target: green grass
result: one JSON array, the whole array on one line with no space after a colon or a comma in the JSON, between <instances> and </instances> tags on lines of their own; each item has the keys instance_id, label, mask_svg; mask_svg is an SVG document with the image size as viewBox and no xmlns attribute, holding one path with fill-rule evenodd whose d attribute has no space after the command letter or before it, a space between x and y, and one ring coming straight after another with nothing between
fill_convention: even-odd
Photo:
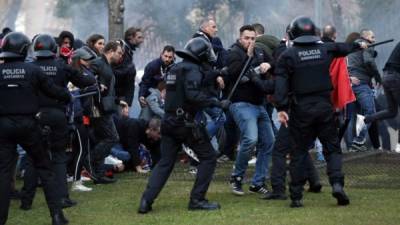
<instances>
[{"instance_id":1,"label":"green grass","mask_svg":"<svg viewBox=\"0 0 400 225\"><path fill-rule=\"evenodd\" d=\"M101 185L93 186L94 190L88 193L72 193L72 198L79 202L78 206L64 210L72 225L145 225L162 224L207 225L262 224L285 225L349 225L395 225L400 224L400 195L396 189L363 189L351 187L346 189L351 199L351 204L347 207L337 207L335 201L331 196L329 187L324 186L322 193L316 194L306 193L304 200L305 208L293 209L288 207L290 201L270 201L260 200L256 194L247 194L242 197L232 196L227 182L220 179L212 183L207 198L220 202L222 210L211 212L191 212L187 210L188 196L193 183L190 179L183 180L175 175L168 183L153 206L153 212L146 215L140 215L136 213L139 200L147 182L147 177L126 173L118 176L118 183L111 185ZM45 225L50 224L50 218L41 189L39 190L34 202L32 210L27 212L19 210L19 201L12 201L7 225Z\"/></svg>"}]
</instances>

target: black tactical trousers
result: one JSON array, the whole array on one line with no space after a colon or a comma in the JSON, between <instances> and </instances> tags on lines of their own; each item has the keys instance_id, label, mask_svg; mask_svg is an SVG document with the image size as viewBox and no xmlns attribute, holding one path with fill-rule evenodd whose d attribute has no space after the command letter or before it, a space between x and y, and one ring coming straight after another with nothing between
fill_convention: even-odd
<instances>
[{"instance_id":1,"label":"black tactical trousers","mask_svg":"<svg viewBox=\"0 0 400 225\"><path fill-rule=\"evenodd\" d=\"M0 172L3 176L0 180L0 225L6 224L10 199L10 184L13 174L14 166L13 162L15 158L16 147L19 143L32 159L33 163L42 182L46 199L51 215L58 213L61 209L60 201L57 195L57 185L55 181L54 173L52 172L49 154L44 149L41 144L41 139L40 130L33 116L0 116Z\"/></svg>"},{"instance_id":2,"label":"black tactical trousers","mask_svg":"<svg viewBox=\"0 0 400 225\"><path fill-rule=\"evenodd\" d=\"M327 100L312 103L298 104L292 106L291 109L289 124L289 128L293 150L291 154L290 172L291 176L290 191L292 200L297 200L302 198L303 188L307 178L306 167L309 156L308 152L310 143L318 137L325 149L323 153L327 163L327 172L331 185L334 183L339 183L344 185L344 176L342 172L342 153L340 148L337 129L335 125L333 107L328 98Z\"/></svg>"},{"instance_id":3,"label":"black tactical trousers","mask_svg":"<svg viewBox=\"0 0 400 225\"><path fill-rule=\"evenodd\" d=\"M39 123L42 130L42 135L41 139L45 148L49 152L52 168L54 172L57 185L57 193L59 198L69 198L68 187L66 179L67 174L66 165L68 159L65 151L68 140L68 128L65 114L62 110L55 108L45 108L40 110L40 114ZM35 195L38 179L38 174L34 166L34 163L31 157L28 157L26 168L26 172L24 176L24 185L21 191L21 202L24 204L31 205Z\"/></svg>"},{"instance_id":4,"label":"black tactical trousers","mask_svg":"<svg viewBox=\"0 0 400 225\"><path fill-rule=\"evenodd\" d=\"M92 175L96 177L103 177L105 172L104 165L104 160L110 153L113 146L119 142L119 137L113 120L112 115L104 115L100 117L92 119L92 131L94 132L95 142L96 144L90 153L91 155L92 164L93 168Z\"/></svg>"},{"instance_id":5,"label":"black tactical trousers","mask_svg":"<svg viewBox=\"0 0 400 225\"><path fill-rule=\"evenodd\" d=\"M171 173L176 161L178 152L182 149L182 144L184 144L193 150L196 154L200 162L197 168L198 170L195 182L192 190L190 196L191 199L202 200L204 199L216 167L216 154L212 146L207 138L203 137L199 139L195 138L192 134L192 128L181 126L173 126L167 125L163 120L162 127L161 152L161 159L155 167L149 179L147 187L143 194L143 198L151 203L155 200L165 184Z\"/></svg>"},{"instance_id":6,"label":"black tactical trousers","mask_svg":"<svg viewBox=\"0 0 400 225\"><path fill-rule=\"evenodd\" d=\"M282 125L279 129L275 141L274 148L272 154L271 182L272 188L274 193L284 194L286 189L286 158L288 154L289 154L291 150L290 138L289 128ZM316 185L314 184L319 184L319 177L318 172L315 167L312 159L308 153L305 161L305 165L304 167L306 175L306 178L311 186Z\"/></svg>"}]
</instances>

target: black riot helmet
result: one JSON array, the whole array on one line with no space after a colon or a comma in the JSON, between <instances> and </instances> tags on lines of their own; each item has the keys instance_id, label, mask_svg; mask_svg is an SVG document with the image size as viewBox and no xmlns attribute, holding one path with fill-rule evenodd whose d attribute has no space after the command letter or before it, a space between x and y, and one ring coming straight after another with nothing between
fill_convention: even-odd
<instances>
[{"instance_id":1,"label":"black riot helmet","mask_svg":"<svg viewBox=\"0 0 400 225\"><path fill-rule=\"evenodd\" d=\"M57 45L55 40L52 36L45 34L40 34L42 35L38 35L34 40L33 45L34 56L37 57L51 57L56 55L57 51Z\"/></svg>"},{"instance_id":2,"label":"black riot helmet","mask_svg":"<svg viewBox=\"0 0 400 225\"><path fill-rule=\"evenodd\" d=\"M207 62L212 63L216 61L216 56L212 48L212 46L210 42L201 37L196 37L188 41L183 50L179 50L175 52L179 57L184 58L188 58L188 57L195 60L195 61L202 62Z\"/></svg>"},{"instance_id":3,"label":"black riot helmet","mask_svg":"<svg viewBox=\"0 0 400 225\"><path fill-rule=\"evenodd\" d=\"M27 54L27 51L29 47L30 43L30 41L28 37L22 33L18 32L11 32L6 35L2 40L2 44L1 49L2 47L2 51L0 54L0 58L25 58Z\"/></svg>"},{"instance_id":4,"label":"black riot helmet","mask_svg":"<svg viewBox=\"0 0 400 225\"><path fill-rule=\"evenodd\" d=\"M295 41L296 43L296 39L300 42L315 42L320 40L316 35L316 27L314 23L309 17L304 16L301 16L297 17L290 23L289 34L290 39Z\"/></svg>"}]
</instances>

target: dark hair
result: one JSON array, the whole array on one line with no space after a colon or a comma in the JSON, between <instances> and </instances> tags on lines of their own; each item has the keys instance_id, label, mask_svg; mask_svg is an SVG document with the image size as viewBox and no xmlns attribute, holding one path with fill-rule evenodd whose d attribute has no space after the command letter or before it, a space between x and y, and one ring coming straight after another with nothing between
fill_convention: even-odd
<instances>
[{"instance_id":1,"label":"dark hair","mask_svg":"<svg viewBox=\"0 0 400 225\"><path fill-rule=\"evenodd\" d=\"M89 47L98 54L100 54L100 52L98 52L94 46L95 44L98 40L105 39L104 36L103 36L99 34L94 34L92 35L88 38L86 42Z\"/></svg>"},{"instance_id":2,"label":"dark hair","mask_svg":"<svg viewBox=\"0 0 400 225\"><path fill-rule=\"evenodd\" d=\"M255 30L253 26L251 25L245 25L241 27L239 31L240 31L240 35L241 34L246 30L250 31L254 31L255 33Z\"/></svg>"},{"instance_id":3,"label":"dark hair","mask_svg":"<svg viewBox=\"0 0 400 225\"><path fill-rule=\"evenodd\" d=\"M356 32L351 32L353 33L348 34L345 41L347 43L352 43L356 41L356 40L361 38L361 37L360 33Z\"/></svg>"},{"instance_id":4,"label":"dark hair","mask_svg":"<svg viewBox=\"0 0 400 225\"><path fill-rule=\"evenodd\" d=\"M4 35L5 35L9 33L13 31L8 27L4 27L6 28L3 28L2 33Z\"/></svg>"},{"instance_id":5,"label":"dark hair","mask_svg":"<svg viewBox=\"0 0 400 225\"><path fill-rule=\"evenodd\" d=\"M107 53L111 51L115 51L119 48L117 47L121 47L120 43L116 41L112 41L108 42L105 46L103 51L105 52L103 53Z\"/></svg>"},{"instance_id":6,"label":"dark hair","mask_svg":"<svg viewBox=\"0 0 400 225\"><path fill-rule=\"evenodd\" d=\"M157 118L154 118L150 119L150 120L148 124L148 128L152 130L159 130L161 127L161 120Z\"/></svg>"},{"instance_id":7,"label":"dark hair","mask_svg":"<svg viewBox=\"0 0 400 225\"><path fill-rule=\"evenodd\" d=\"M140 28L135 27L131 27L129 28L125 31L124 38L126 40L130 39L131 36L135 37L137 32L142 32L142 29Z\"/></svg>"},{"instance_id":8,"label":"dark hair","mask_svg":"<svg viewBox=\"0 0 400 225\"><path fill-rule=\"evenodd\" d=\"M65 38L69 38L71 42L71 48L73 47L75 39L74 40L74 35L69 31L64 31L60 32L60 33L58 37L58 45L61 46Z\"/></svg>"},{"instance_id":9,"label":"dark hair","mask_svg":"<svg viewBox=\"0 0 400 225\"><path fill-rule=\"evenodd\" d=\"M176 53L175 52L175 48L174 47L170 45L165 45L167 46L164 46L162 53L167 52L165 51L170 52Z\"/></svg>"},{"instance_id":10,"label":"dark hair","mask_svg":"<svg viewBox=\"0 0 400 225\"><path fill-rule=\"evenodd\" d=\"M259 23L255 23L251 25L253 26L255 31L259 34L263 34L265 33L265 29L263 25Z\"/></svg>"}]
</instances>

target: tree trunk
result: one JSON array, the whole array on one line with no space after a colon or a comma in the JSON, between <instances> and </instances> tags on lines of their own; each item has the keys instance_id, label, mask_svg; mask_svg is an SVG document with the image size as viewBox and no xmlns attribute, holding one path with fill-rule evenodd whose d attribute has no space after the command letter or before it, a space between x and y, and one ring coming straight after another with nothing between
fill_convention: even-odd
<instances>
[{"instance_id":1,"label":"tree trunk","mask_svg":"<svg viewBox=\"0 0 400 225\"><path fill-rule=\"evenodd\" d=\"M108 12L109 17L108 22L109 20L109 40L120 39L123 37L124 14L124 12L125 7L124 4L124 0L108 0L108 8L109 14Z\"/></svg>"}]
</instances>

